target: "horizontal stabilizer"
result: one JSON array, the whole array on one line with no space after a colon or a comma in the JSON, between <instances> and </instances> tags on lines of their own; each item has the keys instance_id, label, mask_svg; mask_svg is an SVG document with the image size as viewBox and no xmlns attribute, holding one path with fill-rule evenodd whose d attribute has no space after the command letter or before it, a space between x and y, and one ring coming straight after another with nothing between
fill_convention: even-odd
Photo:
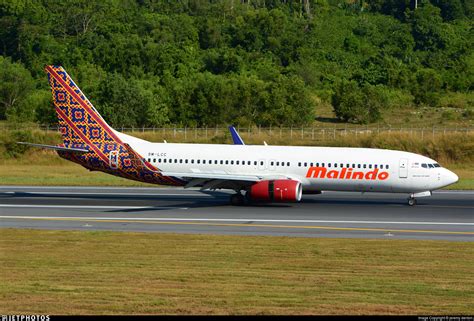
<instances>
[{"instance_id":1,"label":"horizontal stabilizer","mask_svg":"<svg viewBox=\"0 0 474 321\"><path fill-rule=\"evenodd\" d=\"M60 151L70 152L83 153L88 153L89 151L90 150L78 148L72 148L57 146L49 145L37 144L25 142L16 142L19 144L31 146L41 148L50 149Z\"/></svg>"}]
</instances>

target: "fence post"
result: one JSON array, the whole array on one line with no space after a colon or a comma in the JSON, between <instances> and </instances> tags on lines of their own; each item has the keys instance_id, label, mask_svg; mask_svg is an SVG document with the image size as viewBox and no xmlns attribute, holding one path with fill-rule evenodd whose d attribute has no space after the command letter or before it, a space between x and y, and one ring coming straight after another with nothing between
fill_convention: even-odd
<instances>
[{"instance_id":1,"label":"fence post","mask_svg":"<svg viewBox=\"0 0 474 321\"><path fill-rule=\"evenodd\" d=\"M305 138L304 137L304 127L302 127L301 132L301 139Z\"/></svg>"},{"instance_id":2,"label":"fence post","mask_svg":"<svg viewBox=\"0 0 474 321\"><path fill-rule=\"evenodd\" d=\"M185 126L184 129L185 141L187 138L187 126Z\"/></svg>"},{"instance_id":3,"label":"fence post","mask_svg":"<svg viewBox=\"0 0 474 321\"><path fill-rule=\"evenodd\" d=\"M312 140L314 140L314 126L313 124L312 131Z\"/></svg>"},{"instance_id":4,"label":"fence post","mask_svg":"<svg viewBox=\"0 0 474 321\"><path fill-rule=\"evenodd\" d=\"M293 129L291 125L290 134L290 138L294 137L293 136Z\"/></svg>"}]
</instances>

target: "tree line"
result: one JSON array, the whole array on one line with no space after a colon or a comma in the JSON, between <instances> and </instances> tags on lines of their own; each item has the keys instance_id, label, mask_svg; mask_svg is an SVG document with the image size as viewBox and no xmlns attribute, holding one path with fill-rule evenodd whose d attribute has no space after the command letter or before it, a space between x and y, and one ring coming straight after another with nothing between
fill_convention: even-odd
<instances>
[{"instance_id":1,"label":"tree line","mask_svg":"<svg viewBox=\"0 0 474 321\"><path fill-rule=\"evenodd\" d=\"M0 0L0 120L37 122L47 124L56 122L48 85L43 70L45 64L62 64L99 111L112 126L159 126L170 123L192 126L211 126L231 123L244 126L255 125L305 125L313 121L320 104L331 104L337 117L342 121L365 123L381 120L383 110L391 108L426 106L440 106L442 97L457 97L453 104L460 107L472 107L474 55L472 49L472 22L474 7L472 0L369 0L181 0L177 1L131 0Z\"/></svg>"}]
</instances>

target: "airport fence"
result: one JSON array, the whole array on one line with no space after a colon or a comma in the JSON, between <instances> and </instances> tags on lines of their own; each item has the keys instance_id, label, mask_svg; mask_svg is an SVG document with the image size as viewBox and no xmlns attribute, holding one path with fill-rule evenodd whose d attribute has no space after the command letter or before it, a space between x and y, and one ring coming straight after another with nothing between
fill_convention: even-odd
<instances>
[{"instance_id":1,"label":"airport fence","mask_svg":"<svg viewBox=\"0 0 474 321\"><path fill-rule=\"evenodd\" d=\"M344 126L324 127L262 127L258 126L252 127L236 127L236 128L243 140L252 143L287 141L297 144L298 140L319 142L317 141L329 141L339 139L345 137L354 137L385 133L403 134L418 139L434 139L440 136L456 133L461 134L469 134L474 133L474 127L416 127L393 127L369 126L342 125ZM140 137L144 137L158 141L165 140L171 142L212 142L219 143L230 139L230 134L228 128L224 126L208 127L191 127L167 126L165 127L121 127L115 128L119 131ZM41 130L47 132L58 132L58 126L38 125L27 126L19 124L0 123L0 130L25 130L32 129Z\"/></svg>"}]
</instances>

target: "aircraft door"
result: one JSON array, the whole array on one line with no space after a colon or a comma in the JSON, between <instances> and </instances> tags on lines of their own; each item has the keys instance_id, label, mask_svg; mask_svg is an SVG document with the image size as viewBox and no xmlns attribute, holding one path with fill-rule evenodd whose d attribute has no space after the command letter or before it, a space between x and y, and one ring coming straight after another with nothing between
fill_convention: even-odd
<instances>
[{"instance_id":1,"label":"aircraft door","mask_svg":"<svg viewBox=\"0 0 474 321\"><path fill-rule=\"evenodd\" d=\"M109 155L109 165L111 169L117 169L118 167L118 151L111 151Z\"/></svg>"},{"instance_id":2,"label":"aircraft door","mask_svg":"<svg viewBox=\"0 0 474 321\"><path fill-rule=\"evenodd\" d=\"M407 178L408 176L408 159L404 158L402 159L400 159L399 166L399 178Z\"/></svg>"}]
</instances>

